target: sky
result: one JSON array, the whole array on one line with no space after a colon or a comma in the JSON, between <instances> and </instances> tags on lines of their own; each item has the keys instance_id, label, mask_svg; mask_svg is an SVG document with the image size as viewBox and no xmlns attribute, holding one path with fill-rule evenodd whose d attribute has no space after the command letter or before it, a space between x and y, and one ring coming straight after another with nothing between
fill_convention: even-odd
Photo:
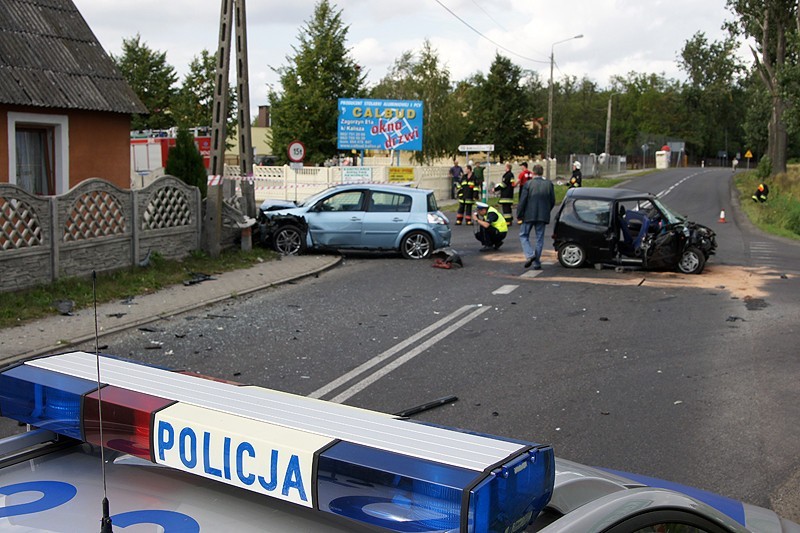
<instances>
[{"instance_id":1,"label":"sky","mask_svg":"<svg viewBox=\"0 0 800 533\"><path fill-rule=\"evenodd\" d=\"M366 71L368 84L373 85L383 78L402 52L419 50L427 38L456 82L478 72L487 73L496 53L506 56L522 68L538 71L545 82L549 79L551 50L555 59L554 79L565 76L588 77L604 89L612 76L634 72L663 74L670 78L685 79L676 61L685 42L697 32L703 32L710 41L723 39L722 23L733 18L722 0L450 0L331 0L331 4L342 10L343 22L349 27L347 41L353 58ZM119 56L123 40L137 35L151 49L166 53L167 62L174 67L182 80L190 62L204 50L217 51L221 0L73 0L105 50ZM287 65L301 30L312 17L317 0L294 0L290 2L267 0L246 1L251 105L255 116L258 106L268 104L268 86L280 90L279 77L272 69Z\"/></svg>"}]
</instances>

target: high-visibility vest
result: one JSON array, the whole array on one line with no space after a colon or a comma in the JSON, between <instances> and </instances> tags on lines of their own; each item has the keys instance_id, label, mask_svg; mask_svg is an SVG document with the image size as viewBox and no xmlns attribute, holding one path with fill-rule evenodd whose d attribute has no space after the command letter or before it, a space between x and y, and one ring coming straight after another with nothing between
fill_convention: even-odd
<instances>
[{"instance_id":1,"label":"high-visibility vest","mask_svg":"<svg viewBox=\"0 0 800 533\"><path fill-rule=\"evenodd\" d=\"M489 212L493 212L497 215L497 219L490 225L495 228L499 232L507 232L508 228L507 223L502 214L494 207L490 206L487 211L487 215Z\"/></svg>"}]
</instances>

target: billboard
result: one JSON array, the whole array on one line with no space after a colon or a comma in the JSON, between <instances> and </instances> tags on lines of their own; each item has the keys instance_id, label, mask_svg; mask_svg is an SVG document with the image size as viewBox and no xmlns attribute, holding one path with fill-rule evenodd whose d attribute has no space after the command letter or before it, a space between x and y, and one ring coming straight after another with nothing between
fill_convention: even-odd
<instances>
[{"instance_id":1,"label":"billboard","mask_svg":"<svg viewBox=\"0 0 800 533\"><path fill-rule=\"evenodd\" d=\"M338 149L343 150L357 149L422 151L423 101L395 100L358 99L338 99L339 118L338 123Z\"/></svg>"}]
</instances>

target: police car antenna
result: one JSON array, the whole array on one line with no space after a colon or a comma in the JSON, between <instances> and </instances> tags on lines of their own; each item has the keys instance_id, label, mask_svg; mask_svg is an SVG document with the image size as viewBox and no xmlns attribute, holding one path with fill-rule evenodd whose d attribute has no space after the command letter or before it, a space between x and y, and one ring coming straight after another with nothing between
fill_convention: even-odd
<instances>
[{"instance_id":1,"label":"police car antenna","mask_svg":"<svg viewBox=\"0 0 800 533\"><path fill-rule=\"evenodd\" d=\"M99 344L99 335L97 313L96 271L92 270L92 282L94 313L95 339L95 352L98 402L98 414L100 443L101 465L103 489L101 528L100 533L112 533L113 529L109 509L109 502L107 496L106 473L104 449L102 406L102 399L100 373Z\"/></svg>"}]
</instances>

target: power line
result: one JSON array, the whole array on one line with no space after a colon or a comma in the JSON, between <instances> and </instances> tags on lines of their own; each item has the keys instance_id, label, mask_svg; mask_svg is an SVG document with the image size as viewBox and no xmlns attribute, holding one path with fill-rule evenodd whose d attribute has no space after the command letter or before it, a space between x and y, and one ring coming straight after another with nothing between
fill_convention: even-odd
<instances>
[{"instance_id":1,"label":"power line","mask_svg":"<svg viewBox=\"0 0 800 533\"><path fill-rule=\"evenodd\" d=\"M487 11L475 0L472 0L473 4L477 7L485 14L500 28L504 31L508 32L508 30L502 25Z\"/></svg>"},{"instance_id":2,"label":"power line","mask_svg":"<svg viewBox=\"0 0 800 533\"><path fill-rule=\"evenodd\" d=\"M435 0L437 3L463 24L473 31L482 38L488 41L503 50L522 59L533 62L545 64L549 64L550 60L539 60L527 57L517 53L503 46L486 36L463 19L445 5L439 0Z\"/></svg>"}]
</instances>

